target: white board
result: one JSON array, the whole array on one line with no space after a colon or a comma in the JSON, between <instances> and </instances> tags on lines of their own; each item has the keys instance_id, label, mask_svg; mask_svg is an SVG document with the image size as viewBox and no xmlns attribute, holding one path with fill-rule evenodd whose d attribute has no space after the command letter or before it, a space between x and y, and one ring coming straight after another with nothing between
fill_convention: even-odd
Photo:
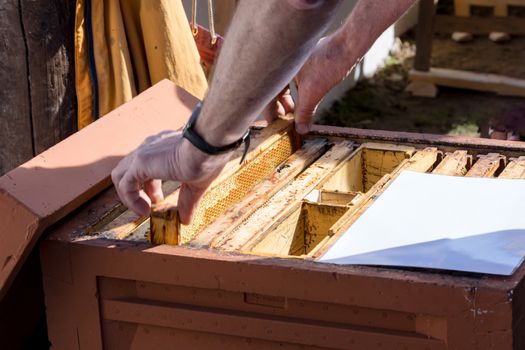
<instances>
[{"instance_id":1,"label":"white board","mask_svg":"<svg viewBox=\"0 0 525 350\"><path fill-rule=\"evenodd\" d=\"M525 180L462 177L428 174L405 171L396 179L333 245L319 260L324 263L373 265L428 268L503 275L510 275L521 263L525 255Z\"/></svg>"}]
</instances>

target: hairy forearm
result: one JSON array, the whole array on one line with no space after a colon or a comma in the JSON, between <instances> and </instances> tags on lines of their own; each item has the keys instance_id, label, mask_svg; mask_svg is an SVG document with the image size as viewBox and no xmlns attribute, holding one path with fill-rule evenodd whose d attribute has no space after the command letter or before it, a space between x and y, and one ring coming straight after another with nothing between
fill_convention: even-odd
<instances>
[{"instance_id":1,"label":"hairy forearm","mask_svg":"<svg viewBox=\"0 0 525 350\"><path fill-rule=\"evenodd\" d=\"M350 56L359 59L363 57L379 36L414 4L417 0L359 0L342 27L333 34L333 40L337 42L347 51L346 57Z\"/></svg>"},{"instance_id":2,"label":"hairy forearm","mask_svg":"<svg viewBox=\"0 0 525 350\"><path fill-rule=\"evenodd\" d=\"M269 101L292 79L306 59L330 21L340 1L336 0L242 0L239 5L220 55L205 103L196 126L197 131L211 144L218 146L233 142L241 136Z\"/></svg>"}]
</instances>

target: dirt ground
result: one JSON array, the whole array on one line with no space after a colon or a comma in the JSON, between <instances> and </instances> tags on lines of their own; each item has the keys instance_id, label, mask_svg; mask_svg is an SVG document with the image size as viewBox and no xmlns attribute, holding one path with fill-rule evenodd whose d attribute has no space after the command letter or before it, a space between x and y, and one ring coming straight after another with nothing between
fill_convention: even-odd
<instances>
[{"instance_id":1,"label":"dirt ground","mask_svg":"<svg viewBox=\"0 0 525 350\"><path fill-rule=\"evenodd\" d=\"M486 93L440 87L438 98L428 98L414 97L409 93L404 91L408 83L407 75L412 66L415 52L413 33L408 33L405 37L401 38L391 56L387 60L384 68L372 78L360 82L321 116L319 123L363 128L477 136L488 136L488 125L516 130L521 136L525 136L525 98L499 96L492 93ZM448 36L436 35L433 45L432 66L506 75L525 79L525 37L513 37L509 42L497 44L484 37L476 37L472 42L459 44L451 40Z\"/></svg>"}]
</instances>

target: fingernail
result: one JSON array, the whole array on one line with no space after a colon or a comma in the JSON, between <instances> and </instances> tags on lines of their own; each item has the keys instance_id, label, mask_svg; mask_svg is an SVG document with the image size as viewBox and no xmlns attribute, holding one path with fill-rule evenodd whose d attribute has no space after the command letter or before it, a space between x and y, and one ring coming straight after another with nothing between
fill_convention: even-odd
<instances>
[{"instance_id":1,"label":"fingernail","mask_svg":"<svg viewBox=\"0 0 525 350\"><path fill-rule=\"evenodd\" d=\"M297 132L300 134L305 134L309 132L310 130L310 125L306 123L296 123L295 127Z\"/></svg>"}]
</instances>

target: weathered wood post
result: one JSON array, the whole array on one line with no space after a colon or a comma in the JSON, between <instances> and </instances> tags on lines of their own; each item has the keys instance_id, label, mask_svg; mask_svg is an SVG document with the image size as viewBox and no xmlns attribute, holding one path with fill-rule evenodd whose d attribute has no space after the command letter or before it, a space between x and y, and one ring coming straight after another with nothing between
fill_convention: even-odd
<instances>
[{"instance_id":1,"label":"weathered wood post","mask_svg":"<svg viewBox=\"0 0 525 350\"><path fill-rule=\"evenodd\" d=\"M76 100L74 80L74 34L75 0L0 0L0 175L40 153L71 134L76 130ZM0 348L5 349L26 348L37 349L46 348L46 334L41 272L38 251L35 251L26 262L7 293L0 301Z\"/></svg>"},{"instance_id":2,"label":"weathered wood post","mask_svg":"<svg viewBox=\"0 0 525 350\"><path fill-rule=\"evenodd\" d=\"M74 83L74 18L75 0L2 0L0 4L0 126L0 175L48 148L69 135L76 130L76 101Z\"/></svg>"}]
</instances>

